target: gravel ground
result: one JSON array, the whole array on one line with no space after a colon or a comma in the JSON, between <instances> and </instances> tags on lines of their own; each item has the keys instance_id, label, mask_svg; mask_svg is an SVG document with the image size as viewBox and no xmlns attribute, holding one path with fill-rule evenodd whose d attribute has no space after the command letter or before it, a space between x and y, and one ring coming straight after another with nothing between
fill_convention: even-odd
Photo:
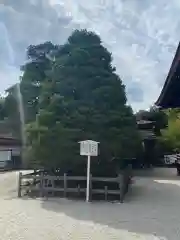
<instances>
[{"instance_id":1,"label":"gravel ground","mask_svg":"<svg viewBox=\"0 0 180 240\"><path fill-rule=\"evenodd\" d=\"M137 177L132 191L124 204L99 202L95 202L87 204L81 201L73 201L62 199L47 199L49 200L23 198L17 199L17 172L0 173L0 235L2 240L30 240L34 239L43 240L109 240L109 239L128 240L180 240L180 220L180 182L177 178L173 169L169 169L170 174L162 179L159 177Z\"/></svg>"}]
</instances>

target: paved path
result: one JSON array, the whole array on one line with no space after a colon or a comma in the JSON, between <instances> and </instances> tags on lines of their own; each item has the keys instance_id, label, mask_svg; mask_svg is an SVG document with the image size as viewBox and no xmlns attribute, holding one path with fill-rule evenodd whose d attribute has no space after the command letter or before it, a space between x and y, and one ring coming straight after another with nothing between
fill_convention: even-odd
<instances>
[{"instance_id":1,"label":"paved path","mask_svg":"<svg viewBox=\"0 0 180 240\"><path fill-rule=\"evenodd\" d=\"M169 175L161 177L138 177L126 203L122 204L114 203L115 204L99 202L87 204L81 201L56 200L54 199L45 200L24 198L20 199L15 198L17 194L16 187L17 173L0 173L0 233L1 239L6 240L16 239L23 240L30 240L34 239L43 240L103 240L114 240L118 239L129 240L156 240L161 239L176 240L180 240L180 183L173 170L168 170Z\"/></svg>"}]
</instances>

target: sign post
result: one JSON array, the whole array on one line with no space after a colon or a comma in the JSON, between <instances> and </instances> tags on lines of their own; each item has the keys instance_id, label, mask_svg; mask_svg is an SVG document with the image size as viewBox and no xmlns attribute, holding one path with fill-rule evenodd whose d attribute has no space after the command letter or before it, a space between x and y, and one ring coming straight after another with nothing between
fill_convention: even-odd
<instances>
[{"instance_id":1,"label":"sign post","mask_svg":"<svg viewBox=\"0 0 180 240\"><path fill-rule=\"evenodd\" d=\"M89 200L89 192L90 178L90 155L88 155L87 170L87 179L86 194L86 202L90 201Z\"/></svg>"},{"instance_id":2,"label":"sign post","mask_svg":"<svg viewBox=\"0 0 180 240\"><path fill-rule=\"evenodd\" d=\"M90 140L88 140L79 142L80 144L80 155L83 156L87 156L87 179L86 196L86 202L89 202L89 192L90 176L90 164L91 156L97 156L98 154L98 142Z\"/></svg>"}]
</instances>

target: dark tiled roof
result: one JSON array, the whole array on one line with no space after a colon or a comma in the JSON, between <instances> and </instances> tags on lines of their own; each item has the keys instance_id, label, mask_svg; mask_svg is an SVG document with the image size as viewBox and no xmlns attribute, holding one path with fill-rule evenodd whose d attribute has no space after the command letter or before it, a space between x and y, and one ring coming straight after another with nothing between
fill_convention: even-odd
<instances>
[{"instance_id":1,"label":"dark tiled roof","mask_svg":"<svg viewBox=\"0 0 180 240\"><path fill-rule=\"evenodd\" d=\"M173 108L180 107L180 93L179 95L180 89L180 70L180 42L179 44L169 72L162 90L160 95L158 99L155 104L163 108Z\"/></svg>"},{"instance_id":2,"label":"dark tiled roof","mask_svg":"<svg viewBox=\"0 0 180 240\"><path fill-rule=\"evenodd\" d=\"M20 140L16 139L1 138L0 139L0 146L21 146L21 144Z\"/></svg>"}]
</instances>

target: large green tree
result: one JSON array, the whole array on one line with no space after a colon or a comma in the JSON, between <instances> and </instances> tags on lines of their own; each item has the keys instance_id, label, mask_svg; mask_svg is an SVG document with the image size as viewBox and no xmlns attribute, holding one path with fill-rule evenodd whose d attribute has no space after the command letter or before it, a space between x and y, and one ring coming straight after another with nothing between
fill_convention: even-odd
<instances>
[{"instance_id":1,"label":"large green tree","mask_svg":"<svg viewBox=\"0 0 180 240\"><path fill-rule=\"evenodd\" d=\"M107 171L110 171L109 166L109 162L113 157L121 159L135 157L139 144L139 137L136 125L136 120L133 114L131 107L126 104L126 100L125 88L119 76L115 73L115 69L112 65L112 56L102 44L101 39L95 33L84 30L76 30L68 39L67 43L57 49L55 61L51 61L51 69L42 72L45 73L41 82L41 90L38 96L38 107L35 121L28 126L29 143L31 147L31 151L34 159L38 159L41 164L48 167L60 167L66 170L70 169L85 170L85 162L83 158L79 156L79 150L78 141L88 139L92 139L100 142L100 156L92 163L92 171L104 169L108 166ZM26 68L24 75L26 77Z\"/></svg>"}]
</instances>

